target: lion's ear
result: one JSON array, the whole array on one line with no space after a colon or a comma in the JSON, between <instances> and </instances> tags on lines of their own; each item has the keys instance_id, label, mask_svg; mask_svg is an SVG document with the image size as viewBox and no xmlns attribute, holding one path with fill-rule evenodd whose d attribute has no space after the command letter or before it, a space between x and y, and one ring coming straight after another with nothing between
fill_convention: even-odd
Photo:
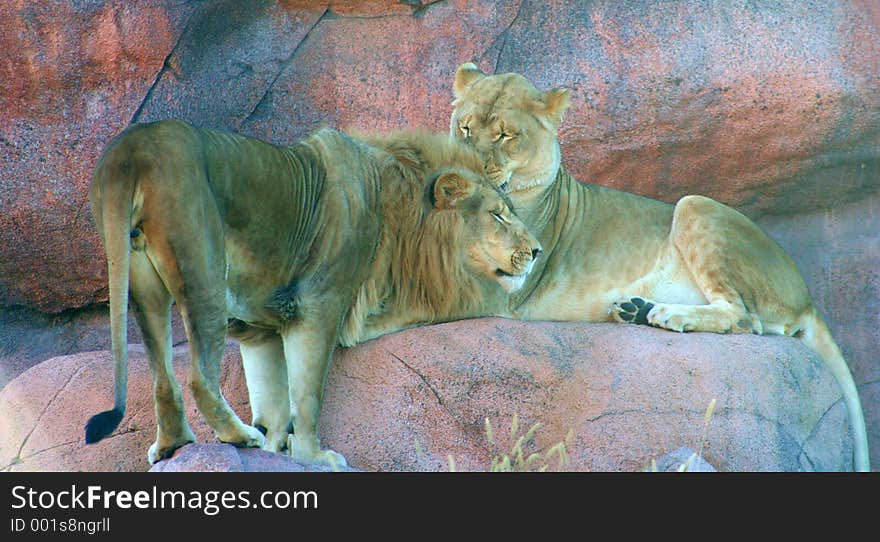
<instances>
[{"instance_id":1,"label":"lion's ear","mask_svg":"<svg viewBox=\"0 0 880 542\"><path fill-rule=\"evenodd\" d=\"M456 98L461 98L468 87L478 80L484 77L483 72L472 62L461 64L457 69L453 86L454 94Z\"/></svg>"},{"instance_id":2,"label":"lion's ear","mask_svg":"<svg viewBox=\"0 0 880 542\"><path fill-rule=\"evenodd\" d=\"M453 209L463 199L469 196L473 193L474 187L471 182L459 174L452 172L448 172L439 176L434 185L434 206L438 209Z\"/></svg>"},{"instance_id":3,"label":"lion's ear","mask_svg":"<svg viewBox=\"0 0 880 542\"><path fill-rule=\"evenodd\" d=\"M545 108L545 113L555 127L561 123L565 112L570 105L570 101L571 89L565 88L555 88L547 91L543 93L542 98Z\"/></svg>"}]
</instances>

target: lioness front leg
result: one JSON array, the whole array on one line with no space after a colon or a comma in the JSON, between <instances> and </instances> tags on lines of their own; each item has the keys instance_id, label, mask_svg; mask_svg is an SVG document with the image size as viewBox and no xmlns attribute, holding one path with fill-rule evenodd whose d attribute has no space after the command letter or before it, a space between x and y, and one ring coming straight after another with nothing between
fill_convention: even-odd
<instances>
[{"instance_id":1,"label":"lioness front leg","mask_svg":"<svg viewBox=\"0 0 880 542\"><path fill-rule=\"evenodd\" d=\"M288 455L300 462L324 464L338 470L348 465L343 456L329 449L321 450L317 429L323 399L324 385L332 351L335 345L338 320L321 322L310 320L297 322L282 332L284 351L287 363L287 371L291 412L293 420L293 434L288 437Z\"/></svg>"}]
</instances>

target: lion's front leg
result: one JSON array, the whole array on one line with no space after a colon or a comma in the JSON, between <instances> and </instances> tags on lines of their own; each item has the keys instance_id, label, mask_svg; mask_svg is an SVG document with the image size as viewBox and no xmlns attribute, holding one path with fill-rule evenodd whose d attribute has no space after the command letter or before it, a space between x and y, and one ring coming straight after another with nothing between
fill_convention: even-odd
<instances>
[{"instance_id":1,"label":"lion's front leg","mask_svg":"<svg viewBox=\"0 0 880 542\"><path fill-rule=\"evenodd\" d=\"M241 340L240 345L252 416L252 425L265 434L266 439L263 449L274 452L280 452L286 448L291 424L291 413L288 390L287 369L281 337L274 332L252 340Z\"/></svg>"},{"instance_id":2,"label":"lion's front leg","mask_svg":"<svg viewBox=\"0 0 880 542\"><path fill-rule=\"evenodd\" d=\"M324 318L325 321L313 320L297 322L282 333L284 351L287 363L287 372L291 410L293 421L293 434L289 436L287 446L289 455L300 462L324 464L338 470L348 465L343 456L331 450L321 448L317 428L322 405L325 379L336 337L334 332L338 327L338 318Z\"/></svg>"}]
</instances>

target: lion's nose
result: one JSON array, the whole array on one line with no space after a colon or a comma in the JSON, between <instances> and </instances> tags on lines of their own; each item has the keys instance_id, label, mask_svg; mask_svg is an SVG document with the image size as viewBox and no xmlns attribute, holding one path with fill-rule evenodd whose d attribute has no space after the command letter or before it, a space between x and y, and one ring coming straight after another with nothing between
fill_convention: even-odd
<instances>
[{"instance_id":1,"label":"lion's nose","mask_svg":"<svg viewBox=\"0 0 880 542\"><path fill-rule=\"evenodd\" d=\"M532 258L533 260L537 258L540 253L542 253L542 249L538 247L532 250Z\"/></svg>"}]
</instances>

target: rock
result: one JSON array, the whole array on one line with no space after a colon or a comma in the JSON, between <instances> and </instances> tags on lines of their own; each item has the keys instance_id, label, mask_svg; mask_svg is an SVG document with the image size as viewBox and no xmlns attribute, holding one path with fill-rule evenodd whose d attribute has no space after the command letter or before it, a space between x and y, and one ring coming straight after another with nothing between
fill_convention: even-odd
<instances>
[{"instance_id":1,"label":"rock","mask_svg":"<svg viewBox=\"0 0 880 542\"><path fill-rule=\"evenodd\" d=\"M109 311L107 305L94 305L80 310L72 310L57 314L48 314L23 307L0 308L0 388L6 385L9 381L35 364L50 358L74 353L109 349L111 344L110 333ZM186 342L186 335L178 312L175 308L172 312L172 328L173 344ZM143 342L134 317L129 314L128 339L129 344Z\"/></svg>"},{"instance_id":2,"label":"rock","mask_svg":"<svg viewBox=\"0 0 880 542\"><path fill-rule=\"evenodd\" d=\"M878 10L858 1L844 5L812 0L802 2L709 4L693 1L666 3L567 3L548 9L542 2L523 2L517 16L479 61L481 67L492 72L519 72L543 89L564 85L573 89L572 106L560 128L563 162L577 178L673 202L688 194L702 194L734 206L752 216L806 211L862 197L880 188L880 88L877 68L880 62Z\"/></svg>"},{"instance_id":3,"label":"rock","mask_svg":"<svg viewBox=\"0 0 880 542\"><path fill-rule=\"evenodd\" d=\"M86 200L87 184L101 148L132 120L149 121L172 116L289 145L323 124L383 131L418 126L440 131L447 130L454 68L473 58L488 72L518 71L541 87L568 86L574 90L572 106L560 130L565 165L579 178L671 201L691 192L711 196L753 215L807 211L876 193L880 184L880 98L877 10L864 3L830 4L816 0L775 5L727 4L718 6L692 0L661 5L636 3L452 2L299 2L244 4L230 0L200 3L159 0L151 2L25 3L0 9L3 50L11 52L3 72L9 84L0 98L0 146L4 172L0 186L0 303L56 312L107 300L105 263Z\"/></svg>"},{"instance_id":4,"label":"rock","mask_svg":"<svg viewBox=\"0 0 880 542\"><path fill-rule=\"evenodd\" d=\"M177 450L172 458L157 462L149 471L154 472L243 472L242 461L234 446L222 443L214 444L207 444L193 443L185 446Z\"/></svg>"},{"instance_id":5,"label":"rock","mask_svg":"<svg viewBox=\"0 0 880 542\"><path fill-rule=\"evenodd\" d=\"M24 305L53 313L106 299L106 265L98 236L93 226L87 198L88 182L102 147L129 123L149 91L193 10L191 3L171 0L133 4L120 2L6 3L0 9L0 47L6 52L3 72L4 90L0 97L0 153L3 173L0 187L0 306Z\"/></svg>"},{"instance_id":6,"label":"rock","mask_svg":"<svg viewBox=\"0 0 880 542\"><path fill-rule=\"evenodd\" d=\"M215 444L193 443L180 448L171 458L157 462L149 472L330 472L334 470L329 467L321 465L300 464L287 456L258 449L237 448L229 444L219 443ZM344 468L340 470L351 472L356 469Z\"/></svg>"},{"instance_id":7,"label":"rock","mask_svg":"<svg viewBox=\"0 0 880 542\"><path fill-rule=\"evenodd\" d=\"M200 3L160 0L132 4L109 0L83 3L20 3L0 8L0 44L9 58L0 71L8 82L0 96L0 305L3 311L43 311L54 315L50 317L0 319L0 375L5 381L43 357L106 347L106 325L94 306L106 301L106 266L87 202L87 184L101 148L132 120L147 121L173 116L286 144L325 124L385 131L416 126L447 130L453 73L460 63L472 59L488 72L520 71L542 88L566 86L573 88L573 103L560 130L565 165L580 179L674 201L686 192L709 195L762 219L761 224L793 255L850 362L863 395L875 466L880 459L880 387L874 349L878 341L877 311L863 310L880 302L876 257L880 240L880 86L878 82L880 11L870 3L829 4L814 0L767 5L738 4L710 5L692 0L660 5L633 3L450 2L300 1L244 6L231 0ZM88 306L74 325L71 309Z\"/></svg>"},{"instance_id":8,"label":"rock","mask_svg":"<svg viewBox=\"0 0 880 542\"><path fill-rule=\"evenodd\" d=\"M671 452L656 460L656 472L681 472L683 470L687 472L718 472L715 468L701 457L695 451L688 447L684 446Z\"/></svg>"},{"instance_id":9,"label":"rock","mask_svg":"<svg viewBox=\"0 0 880 542\"><path fill-rule=\"evenodd\" d=\"M489 470L493 459L509 453L518 438L539 422L532 441L522 446L525 455L544 453L573 433L565 446L568 462L560 466L558 454L540 460L552 470L607 471L642 471L655 459L688 443L699 449L705 409L714 397L717 403L704 441L704 459L721 471L838 470L851 468L852 444L845 412L835 382L819 360L797 340L783 337L727 336L697 333L677 334L655 329L613 324L529 323L490 318L423 327L397 333L337 353L328 377L320 428L323 444L343 454L353 468L368 471L447 471L451 456L457 470ZM93 352L51 359L25 372L0 391L0 417L8 421L0 442L0 468L13 471L64 470L147 470L146 453L155 433L149 375L141 348L132 346L128 412L118 431L97 445L83 445L83 425L90 415L109 406L112 374L109 352ZM181 451L173 461L182 468L273 470L290 466L251 462L253 452L212 447ZM222 383L225 397L244 420L250 417L238 350L231 342L223 360ZM186 393L190 422L201 444L214 439ZM188 364L186 349L176 348L174 354L175 372L181 380ZM494 429L491 441L486 433L486 418Z\"/></svg>"},{"instance_id":10,"label":"rock","mask_svg":"<svg viewBox=\"0 0 880 542\"><path fill-rule=\"evenodd\" d=\"M155 437L156 425L152 399L152 383L142 345L131 345L127 413L118 430L108 438L95 445L84 445L84 423L94 414L112 406L112 358L109 351L89 352L54 358L31 368L0 390L0 412L10 415L0 446L0 465L17 470L108 471L145 471L150 467L145 453ZM228 348L227 358L231 355L234 359L224 361L221 373L225 396L231 407L247 419L250 415L244 378L236 348ZM213 441L213 433L199 415L189 394L185 393L188 416L192 428L200 442ZM185 387L189 362L188 347L174 348L174 368L178 381Z\"/></svg>"},{"instance_id":11,"label":"rock","mask_svg":"<svg viewBox=\"0 0 880 542\"><path fill-rule=\"evenodd\" d=\"M875 194L860 201L826 210L790 216L767 216L758 222L792 257L802 273L818 308L825 317L849 365L860 391L868 432L872 471L880 470L880 365L877 354L877 347L880 343L880 293L880 195Z\"/></svg>"}]
</instances>

